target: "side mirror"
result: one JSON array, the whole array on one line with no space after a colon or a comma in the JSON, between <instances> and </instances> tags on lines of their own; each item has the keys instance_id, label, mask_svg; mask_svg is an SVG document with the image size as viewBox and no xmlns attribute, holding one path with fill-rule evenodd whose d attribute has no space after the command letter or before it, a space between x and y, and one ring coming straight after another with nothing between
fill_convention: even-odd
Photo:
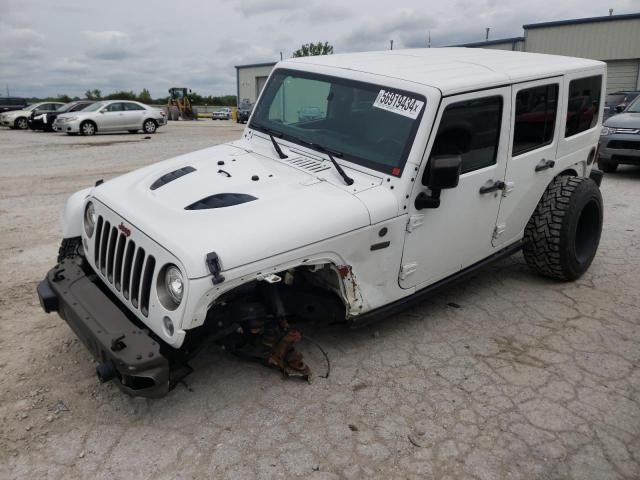
<instances>
[{"instance_id":1,"label":"side mirror","mask_svg":"<svg viewBox=\"0 0 640 480\"><path fill-rule=\"evenodd\" d=\"M108 110L104 109L101 109L99 112L99 113L103 114Z\"/></svg>"},{"instance_id":2,"label":"side mirror","mask_svg":"<svg viewBox=\"0 0 640 480\"><path fill-rule=\"evenodd\" d=\"M446 189L455 188L458 184L461 171L462 159L460 155L444 155L432 157L430 163L423 175L422 184L428 187L431 191L429 196L423 191L415 198L415 206L418 210L426 208L438 208L440 205L440 194L442 189Z\"/></svg>"},{"instance_id":3,"label":"side mirror","mask_svg":"<svg viewBox=\"0 0 640 480\"><path fill-rule=\"evenodd\" d=\"M621 104L615 107L615 110L619 113L623 112L625 108L625 105Z\"/></svg>"},{"instance_id":4,"label":"side mirror","mask_svg":"<svg viewBox=\"0 0 640 480\"><path fill-rule=\"evenodd\" d=\"M422 180L423 185L428 186L431 190L436 189L447 189L454 188L458 185L461 169L462 159L460 155L443 155L430 158L430 164L425 171Z\"/></svg>"}]
</instances>

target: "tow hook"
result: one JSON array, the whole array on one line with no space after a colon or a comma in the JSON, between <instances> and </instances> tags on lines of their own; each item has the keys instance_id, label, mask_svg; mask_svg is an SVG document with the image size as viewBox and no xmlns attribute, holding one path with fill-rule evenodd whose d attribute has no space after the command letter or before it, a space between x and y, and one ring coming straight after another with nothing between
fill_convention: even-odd
<instances>
[{"instance_id":1,"label":"tow hook","mask_svg":"<svg viewBox=\"0 0 640 480\"><path fill-rule=\"evenodd\" d=\"M96 373L98 378L101 383L105 383L114 379L116 375L116 372L114 368L111 363L100 363L96 365Z\"/></svg>"}]
</instances>

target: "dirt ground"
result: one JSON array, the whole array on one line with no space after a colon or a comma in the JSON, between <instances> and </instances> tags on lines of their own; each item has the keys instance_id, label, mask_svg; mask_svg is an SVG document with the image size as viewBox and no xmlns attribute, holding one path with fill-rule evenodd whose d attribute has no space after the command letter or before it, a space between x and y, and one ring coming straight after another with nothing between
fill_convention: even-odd
<instances>
[{"instance_id":1,"label":"dirt ground","mask_svg":"<svg viewBox=\"0 0 640 480\"><path fill-rule=\"evenodd\" d=\"M283 378L276 372L217 351L206 351L192 363L196 371L165 398L157 400L129 398L112 385L99 385L91 357L59 316L42 313L35 292L36 284L53 264L60 239L59 217L66 197L79 189L147 164L238 137L241 129L231 122L173 123L147 139L144 135L106 135L88 138L0 129L0 478L81 479L311 478L558 479L640 479L640 168L624 167L604 179L605 225L599 253L587 274L576 283L559 283L531 275L520 254L492 266L416 308L359 331L333 327L313 332L314 339L326 349L331 362L331 376L309 383Z\"/></svg>"}]
</instances>

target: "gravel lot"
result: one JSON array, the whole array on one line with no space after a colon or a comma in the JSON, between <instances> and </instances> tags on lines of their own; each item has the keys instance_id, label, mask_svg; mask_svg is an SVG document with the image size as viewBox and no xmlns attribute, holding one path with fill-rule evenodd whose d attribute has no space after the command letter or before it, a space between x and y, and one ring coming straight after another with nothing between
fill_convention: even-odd
<instances>
[{"instance_id":1,"label":"gravel lot","mask_svg":"<svg viewBox=\"0 0 640 480\"><path fill-rule=\"evenodd\" d=\"M310 384L280 377L279 373L216 351L205 352L193 362L195 374L160 401L129 398L112 385L98 385L90 355L59 317L42 313L35 292L36 284L53 264L60 239L59 216L66 197L74 191L141 166L238 137L242 129L230 122L171 123L146 140L143 135L105 135L89 138L0 129L0 478L156 478L308 478L565 479L639 479L640 471L640 169L625 167L604 179L605 227L599 252L589 272L577 283L562 284L531 275L520 255L498 263L414 309L357 332L336 326L312 334L328 352L332 368L330 377Z\"/></svg>"}]
</instances>

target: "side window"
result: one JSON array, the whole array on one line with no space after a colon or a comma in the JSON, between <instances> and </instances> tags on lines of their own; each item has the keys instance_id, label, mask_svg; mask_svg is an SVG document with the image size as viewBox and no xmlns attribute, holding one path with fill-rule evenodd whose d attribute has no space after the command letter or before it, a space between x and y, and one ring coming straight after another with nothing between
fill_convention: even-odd
<instances>
[{"instance_id":1,"label":"side window","mask_svg":"<svg viewBox=\"0 0 640 480\"><path fill-rule=\"evenodd\" d=\"M431 153L431 157L441 155L461 154L462 159L461 173L465 173L495 164L497 155L502 118L503 100L501 96L496 96L465 101L448 105L443 114Z\"/></svg>"},{"instance_id":2,"label":"side window","mask_svg":"<svg viewBox=\"0 0 640 480\"><path fill-rule=\"evenodd\" d=\"M136 104L127 102L123 104L126 111L135 111L144 110L144 108Z\"/></svg>"},{"instance_id":3,"label":"side window","mask_svg":"<svg viewBox=\"0 0 640 480\"><path fill-rule=\"evenodd\" d=\"M123 109L123 104L121 103L112 103L114 104L110 104L107 108L107 111L111 112L115 112L122 111Z\"/></svg>"},{"instance_id":4,"label":"side window","mask_svg":"<svg viewBox=\"0 0 640 480\"><path fill-rule=\"evenodd\" d=\"M536 149L549 144L553 141L557 111L559 84L553 84L521 90L516 96L516 102L512 156Z\"/></svg>"},{"instance_id":5,"label":"side window","mask_svg":"<svg viewBox=\"0 0 640 480\"><path fill-rule=\"evenodd\" d=\"M565 127L565 138L569 137L594 127L597 123L599 110L602 81L602 76L594 76L572 80L569 85L568 109Z\"/></svg>"}]
</instances>

